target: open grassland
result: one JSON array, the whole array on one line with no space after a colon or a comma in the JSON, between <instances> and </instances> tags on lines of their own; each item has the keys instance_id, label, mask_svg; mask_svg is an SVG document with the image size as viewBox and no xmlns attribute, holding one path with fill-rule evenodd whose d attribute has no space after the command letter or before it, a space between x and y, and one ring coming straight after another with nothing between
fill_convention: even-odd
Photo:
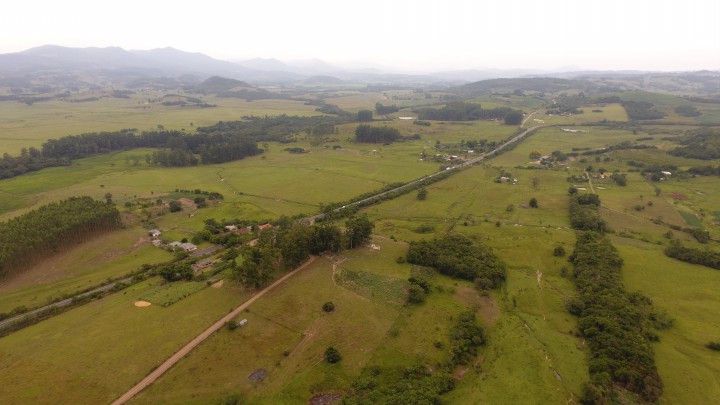
<instances>
[{"instance_id":1,"label":"open grassland","mask_svg":"<svg viewBox=\"0 0 720 405\"><path fill-rule=\"evenodd\" d=\"M495 122L453 123L434 123L429 127L420 127L406 121L395 120L374 124L396 126L405 134L420 133L422 138L416 141L400 142L390 145L357 144L351 141L355 124L340 126L336 142L329 142L321 146L312 146L304 142L293 144L267 143L267 151L262 155L223 164L181 168L163 168L148 166L143 159L151 150L138 149L77 160L70 166L45 169L0 182L0 219L6 219L28 208L76 195L87 195L100 199L108 192L121 204L137 197L154 197L174 190L199 188L222 193L226 198L216 217L272 218L282 214L310 213L316 211L319 204L347 199L393 182L406 181L437 170L438 164L418 161L423 149L432 154L435 142L456 143L462 140L480 139L499 140L507 138L516 129ZM290 154L284 149L296 146L304 147L310 153ZM138 157L141 163L134 165L132 157ZM193 223L201 223L199 217ZM331 148L339 144L339 149Z\"/></svg>"},{"instance_id":2,"label":"open grassland","mask_svg":"<svg viewBox=\"0 0 720 405\"><path fill-rule=\"evenodd\" d=\"M219 288L205 288L165 308L154 305L143 308L134 307L134 302L156 287L160 280L152 279L131 287L121 292L76 308L0 339L0 371L0 383L4 388L0 392L0 402L9 404L24 403L108 403L133 385L189 340L247 298L248 294L229 285Z\"/></svg>"},{"instance_id":3,"label":"open grassland","mask_svg":"<svg viewBox=\"0 0 720 405\"><path fill-rule=\"evenodd\" d=\"M529 154L535 150L543 155L547 155L556 150L570 152L575 148L585 148L596 149L620 143L626 141L634 141L642 135L634 135L631 131L602 127L572 127L572 129L582 131L573 133L564 131L557 127L550 127L541 129L511 150L504 153L493 160L493 164L510 167L526 164L530 161Z\"/></svg>"},{"instance_id":4,"label":"open grassland","mask_svg":"<svg viewBox=\"0 0 720 405\"><path fill-rule=\"evenodd\" d=\"M720 272L703 266L684 263L667 257L661 251L662 247L623 238L612 238L624 260L623 277L628 289L632 291L638 290L652 299L657 308L666 311L675 321L673 328L661 333L660 343L655 346L657 365L665 387L662 402L670 404L679 403L710 403L720 396L720 355L703 346L711 341L717 341L720 334L720 319L716 316L720 310L720 297L716 294L720 286Z\"/></svg>"},{"instance_id":5,"label":"open grassland","mask_svg":"<svg viewBox=\"0 0 720 405\"><path fill-rule=\"evenodd\" d=\"M360 92L342 91L340 94L324 99L328 103L336 105L342 109L347 111L354 112L365 109L370 110L374 110L375 104L379 102L384 105L395 105L402 108L434 103L438 101L431 98L426 98L425 94L431 93L417 93L411 90L388 90L380 92Z\"/></svg>"},{"instance_id":6,"label":"open grassland","mask_svg":"<svg viewBox=\"0 0 720 405\"><path fill-rule=\"evenodd\" d=\"M388 183L412 179L436 170L436 165L417 161L421 148L419 144L401 143L384 147L373 145L352 145L336 150L330 148L303 146L311 149L310 153L290 154L283 149L297 145L270 144L270 151L262 155L230 163L183 168L161 168L149 166L143 162L137 166L127 160L129 156L147 154L148 150L135 150L77 160L71 166L46 169L0 182L0 212L6 213L19 208L26 208L77 195L88 195L99 199L109 191L120 204L137 196L154 197L174 190L199 188L219 192L226 196L226 203L244 203L263 213L263 217L276 216L282 213L315 212L319 204L346 199L379 188ZM289 207L289 212L277 212L277 206ZM245 217L245 212L239 211L232 217Z\"/></svg>"},{"instance_id":7,"label":"open grassland","mask_svg":"<svg viewBox=\"0 0 720 405\"><path fill-rule=\"evenodd\" d=\"M666 114L666 116L657 122L692 124L707 124L720 125L720 103L706 103L688 100L682 97L675 95L637 91L620 93L619 96L624 100L649 102L655 105L656 109ZM702 115L695 117L687 117L677 114L674 109L679 106L684 106L686 105L692 105L700 111Z\"/></svg>"},{"instance_id":8,"label":"open grassland","mask_svg":"<svg viewBox=\"0 0 720 405\"><path fill-rule=\"evenodd\" d=\"M105 233L85 242L70 247L43 260L27 269L7 277L0 281L0 312L8 312L13 309L22 306L30 308L46 304L50 300L101 284L108 278L120 276L135 271L143 264L157 263L171 258L170 253L152 246L145 236L147 231L138 227L131 227L122 230Z\"/></svg>"},{"instance_id":9,"label":"open grassland","mask_svg":"<svg viewBox=\"0 0 720 405\"><path fill-rule=\"evenodd\" d=\"M90 102L69 102L57 100L35 103L29 106L23 103L6 101L0 102L0 154L6 153L16 154L24 147L39 147L47 139L88 132L117 130L125 128L134 128L142 130L155 129L159 124L168 129L185 129L189 131L198 126L214 124L219 121L239 120L248 115L320 115L314 107L299 101L283 100L259 100L250 102L240 99L231 98L203 97L204 102L217 105L209 108L173 106L168 106L148 101L160 95L153 93L140 93L129 98L106 98Z\"/></svg>"},{"instance_id":10,"label":"open grassland","mask_svg":"<svg viewBox=\"0 0 720 405\"><path fill-rule=\"evenodd\" d=\"M628 121L627 113L622 105L613 103L605 105L591 105L578 107L582 111L580 114L564 115L549 115L542 111L531 118L532 122L548 125L555 125L559 124L572 125L580 125L584 124L604 121L621 122Z\"/></svg>"},{"instance_id":11,"label":"open grassland","mask_svg":"<svg viewBox=\"0 0 720 405\"><path fill-rule=\"evenodd\" d=\"M482 107L487 109L499 107L508 107L522 110L526 112L530 112L540 109L547 104L547 101L539 97L527 95L521 96L508 94L504 95L498 94L493 94L471 99L472 102L480 103Z\"/></svg>"},{"instance_id":12,"label":"open grassland","mask_svg":"<svg viewBox=\"0 0 720 405\"><path fill-rule=\"evenodd\" d=\"M565 301L575 293L570 281L561 275L563 267L567 266L565 259L552 256L553 247L560 245L570 250L575 236L567 227L564 173L549 171L518 171L519 185L499 184L492 181L499 171L493 168L473 168L428 187L428 199L420 202L411 194L365 209L377 223L376 232L410 240L441 234L449 229L480 238L494 249L509 265L507 285L492 295L496 306L491 316L485 316L489 342L476 365L467 370L455 391L449 394L448 401L462 403L532 402L564 402L576 399L587 376L584 349L581 341L574 336L575 321L564 309ZM521 208L532 195L538 195L540 209ZM436 227L433 233L416 233L415 228L428 224ZM530 175L539 177L538 189L533 189L529 180ZM456 291L460 294L475 290L460 283ZM507 210L509 204L515 205L512 213Z\"/></svg>"}]
</instances>

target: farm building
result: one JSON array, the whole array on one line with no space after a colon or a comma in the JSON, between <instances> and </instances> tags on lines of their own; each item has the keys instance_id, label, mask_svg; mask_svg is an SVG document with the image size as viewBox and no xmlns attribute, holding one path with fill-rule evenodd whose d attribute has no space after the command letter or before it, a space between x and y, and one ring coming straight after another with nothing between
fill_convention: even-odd
<instances>
[{"instance_id":1,"label":"farm building","mask_svg":"<svg viewBox=\"0 0 720 405\"><path fill-rule=\"evenodd\" d=\"M235 225L226 225L224 228L228 231L237 231L238 229L239 228Z\"/></svg>"},{"instance_id":2,"label":"farm building","mask_svg":"<svg viewBox=\"0 0 720 405\"><path fill-rule=\"evenodd\" d=\"M157 229L152 229L148 232L149 236L150 236L154 239L158 238L161 234L161 231Z\"/></svg>"},{"instance_id":3,"label":"farm building","mask_svg":"<svg viewBox=\"0 0 720 405\"><path fill-rule=\"evenodd\" d=\"M186 242L187 243L182 243L180 244L180 248L187 252L192 252L198 249L196 245L192 243Z\"/></svg>"},{"instance_id":4,"label":"farm building","mask_svg":"<svg viewBox=\"0 0 720 405\"><path fill-rule=\"evenodd\" d=\"M198 272L212 265L215 261L215 259L211 258L207 258L198 261L191 266L193 271Z\"/></svg>"},{"instance_id":5,"label":"farm building","mask_svg":"<svg viewBox=\"0 0 720 405\"><path fill-rule=\"evenodd\" d=\"M187 252L192 252L196 250L197 250L197 246L194 244L186 242L181 242L175 241L168 244L172 249L181 249Z\"/></svg>"}]
</instances>

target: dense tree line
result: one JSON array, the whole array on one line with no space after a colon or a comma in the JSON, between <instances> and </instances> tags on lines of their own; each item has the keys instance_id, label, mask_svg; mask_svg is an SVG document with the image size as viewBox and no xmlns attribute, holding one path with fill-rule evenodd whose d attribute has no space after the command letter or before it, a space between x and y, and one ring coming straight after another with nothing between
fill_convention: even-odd
<instances>
[{"instance_id":1,"label":"dense tree line","mask_svg":"<svg viewBox=\"0 0 720 405\"><path fill-rule=\"evenodd\" d=\"M622 104L628 115L631 120L653 120L665 117L664 113L656 109L653 103L642 101L623 101Z\"/></svg>"},{"instance_id":2,"label":"dense tree line","mask_svg":"<svg viewBox=\"0 0 720 405\"><path fill-rule=\"evenodd\" d=\"M412 241L407 254L407 262L415 264L434 268L443 274L456 278L473 281L480 289L488 289L498 287L506 278L506 265L490 248L484 244L462 235L448 235L443 237L426 241Z\"/></svg>"},{"instance_id":3,"label":"dense tree line","mask_svg":"<svg viewBox=\"0 0 720 405\"><path fill-rule=\"evenodd\" d=\"M704 250L683 246L678 243L673 243L664 250L665 254L670 257L686 262L694 264L698 264L720 270L720 253L708 250Z\"/></svg>"},{"instance_id":4,"label":"dense tree line","mask_svg":"<svg viewBox=\"0 0 720 405\"><path fill-rule=\"evenodd\" d=\"M571 191L569 206L570 221L573 228L579 230L604 232L607 227L605 222L601 217L599 212L600 200L598 194L577 194L577 189L573 192Z\"/></svg>"},{"instance_id":5,"label":"dense tree line","mask_svg":"<svg viewBox=\"0 0 720 405\"><path fill-rule=\"evenodd\" d=\"M606 236L597 232L583 232L578 234L575 248L570 260L574 267L574 281L579 293L579 297L568 305L570 312L579 317L578 325L580 332L587 340L590 353L590 381L584 389L583 402L597 404L614 402L618 399L615 387L621 387L638 395L645 401L656 402L662 394L663 386L655 364L651 341L658 340L652 329L652 306L650 300L640 295L625 293L620 273L623 262L617 251Z\"/></svg>"},{"instance_id":6,"label":"dense tree line","mask_svg":"<svg viewBox=\"0 0 720 405\"><path fill-rule=\"evenodd\" d=\"M369 110L359 110L357 114L357 121L362 122L368 122L373 120L373 111Z\"/></svg>"},{"instance_id":7,"label":"dense tree line","mask_svg":"<svg viewBox=\"0 0 720 405\"><path fill-rule=\"evenodd\" d=\"M97 132L66 136L49 140L43 144L41 149L31 148L23 150L19 156L4 155L0 161L0 179L12 177L32 171L54 166L69 165L72 160L94 155L137 148L161 148L166 150L151 154L148 158L150 163L165 166L186 166L201 163L222 163L261 153L256 143L274 141L287 143L293 141L296 135L303 132L314 134L333 133L335 124L349 120L338 117L321 116L303 117L282 115L270 117L247 117L242 121L220 122L211 126L197 128L195 134L182 131L161 130L139 132L133 129L126 129L108 132Z\"/></svg>"},{"instance_id":8,"label":"dense tree line","mask_svg":"<svg viewBox=\"0 0 720 405\"><path fill-rule=\"evenodd\" d=\"M669 153L675 156L708 160L720 159L720 130L712 128L700 128L683 137L680 141L681 146L670 151Z\"/></svg>"},{"instance_id":9,"label":"dense tree line","mask_svg":"<svg viewBox=\"0 0 720 405\"><path fill-rule=\"evenodd\" d=\"M681 105L674 108L674 111L679 115L687 117L696 117L702 115L701 113L695 106L691 105Z\"/></svg>"},{"instance_id":10,"label":"dense tree line","mask_svg":"<svg viewBox=\"0 0 720 405\"><path fill-rule=\"evenodd\" d=\"M366 143L391 143L400 139L401 137L400 133L396 128L386 127L387 126L380 127L362 124L363 125L358 125L355 131L355 138L357 142Z\"/></svg>"},{"instance_id":11,"label":"dense tree line","mask_svg":"<svg viewBox=\"0 0 720 405\"><path fill-rule=\"evenodd\" d=\"M379 102L375 104L375 110L377 114L382 115L386 115L399 111L399 107L395 105L384 105Z\"/></svg>"},{"instance_id":12,"label":"dense tree line","mask_svg":"<svg viewBox=\"0 0 720 405\"><path fill-rule=\"evenodd\" d=\"M309 226L295 222L283 217L274 228L261 232L256 246L250 248L249 252L241 265L234 268L234 275L246 285L258 288L266 284L276 272L291 269L299 265L309 258L310 254L319 254L326 251L337 252L346 247L351 249L359 246L369 240L374 225L365 215L348 218L345 224L345 232L335 225L321 224Z\"/></svg>"},{"instance_id":13,"label":"dense tree line","mask_svg":"<svg viewBox=\"0 0 720 405\"><path fill-rule=\"evenodd\" d=\"M40 170L44 168L69 165L71 160L64 158L49 158L43 155L41 151L33 147L29 148L23 148L19 156L12 156L6 152L0 160L0 179L9 178L24 174L25 173Z\"/></svg>"},{"instance_id":14,"label":"dense tree line","mask_svg":"<svg viewBox=\"0 0 720 405\"><path fill-rule=\"evenodd\" d=\"M424 108L416 110L419 120L461 121L482 120L504 120L508 114L513 114L510 118L510 123L519 124L517 121L517 113L520 113L520 122L522 118L522 112L508 107L500 107L489 109L483 109L481 105L476 103L458 102L452 102L440 108Z\"/></svg>"},{"instance_id":15,"label":"dense tree line","mask_svg":"<svg viewBox=\"0 0 720 405\"><path fill-rule=\"evenodd\" d=\"M713 167L708 165L709 166L704 166L692 167L688 169L688 172L693 175L708 176L717 175L715 176L720 176L720 166Z\"/></svg>"},{"instance_id":16,"label":"dense tree line","mask_svg":"<svg viewBox=\"0 0 720 405\"><path fill-rule=\"evenodd\" d=\"M29 264L34 260L69 243L76 241L94 232L115 228L121 225L120 215L114 205L94 200L89 197L77 197L46 205L9 220L0 224L0 277L15 268Z\"/></svg>"}]
</instances>

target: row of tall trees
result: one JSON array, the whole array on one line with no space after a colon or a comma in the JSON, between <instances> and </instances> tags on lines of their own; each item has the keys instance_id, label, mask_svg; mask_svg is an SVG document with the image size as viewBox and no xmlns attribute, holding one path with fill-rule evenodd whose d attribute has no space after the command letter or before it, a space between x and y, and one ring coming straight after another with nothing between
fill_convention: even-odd
<instances>
[{"instance_id":1,"label":"row of tall trees","mask_svg":"<svg viewBox=\"0 0 720 405\"><path fill-rule=\"evenodd\" d=\"M505 120L510 113L508 124L518 125L522 120L522 112L508 107L500 107L488 109L483 109L481 105L476 103L458 102L452 102L440 108L423 108L417 110L418 119L425 120L458 121L485 120Z\"/></svg>"},{"instance_id":2,"label":"row of tall trees","mask_svg":"<svg viewBox=\"0 0 720 405\"><path fill-rule=\"evenodd\" d=\"M239 159L261 153L261 149L257 147L257 142L292 142L299 133L318 134L333 133L336 124L352 119L326 116L304 117L281 115L272 117L245 117L243 121L220 122L212 126L198 127L193 134L182 131L163 130L139 132L133 129L126 129L115 131L97 132L66 136L49 140L42 145L41 149L34 148L24 149L18 157L4 154L0 162L0 179L12 177L48 167L69 165L72 160L93 155L137 148L161 148L165 150L150 154L148 162L163 166L185 166L203 163L220 163Z\"/></svg>"},{"instance_id":3,"label":"row of tall trees","mask_svg":"<svg viewBox=\"0 0 720 405\"><path fill-rule=\"evenodd\" d=\"M121 223L119 212L113 204L94 200L89 197L77 197L49 204L9 220L0 224L0 277L14 270L30 264L35 260L59 249L69 243L80 240L92 233L120 227Z\"/></svg>"},{"instance_id":4,"label":"row of tall trees","mask_svg":"<svg viewBox=\"0 0 720 405\"><path fill-rule=\"evenodd\" d=\"M356 142L367 143L392 143L402 138L398 129L384 126L380 127L363 124L356 126L355 135Z\"/></svg>"},{"instance_id":5,"label":"row of tall trees","mask_svg":"<svg viewBox=\"0 0 720 405\"><path fill-rule=\"evenodd\" d=\"M569 311L579 317L578 328L587 341L590 354L589 368L590 372L590 381L584 389L583 403L599 404L616 402L618 395L616 387L621 387L638 395L645 401L656 402L662 394L663 384L656 368L651 341L659 339L654 332L651 320L657 318L652 311L652 304L649 299L638 294L630 294L625 291L622 283L621 270L623 261L610 241L603 233L590 231L579 233L573 254L569 257L574 267L574 282L579 293L577 299L569 303Z\"/></svg>"},{"instance_id":6,"label":"row of tall trees","mask_svg":"<svg viewBox=\"0 0 720 405\"><path fill-rule=\"evenodd\" d=\"M589 369L590 381L585 385L582 403L599 404L616 402L619 397L618 387L639 395L644 401L656 402L662 394L663 385L656 367L651 342L659 339L654 330L670 326L671 322L661 315L654 312L650 299L639 294L626 292L623 285L621 271L623 260L604 232L606 227L599 215L600 199L596 194L579 194L570 189L570 214L571 224L578 232L574 252L569 258L574 268L573 279L579 295L568 302L568 311L578 317L578 328L583 337L587 340L590 353Z\"/></svg>"},{"instance_id":7,"label":"row of tall trees","mask_svg":"<svg viewBox=\"0 0 720 405\"><path fill-rule=\"evenodd\" d=\"M666 248L664 252L668 256L685 262L703 265L712 268L720 270L720 252L699 249L680 245L679 243L675 243Z\"/></svg>"},{"instance_id":8,"label":"row of tall trees","mask_svg":"<svg viewBox=\"0 0 720 405\"><path fill-rule=\"evenodd\" d=\"M720 130L712 128L701 128L691 132L680 140L681 146L670 151L671 155L707 160L720 159Z\"/></svg>"}]
</instances>

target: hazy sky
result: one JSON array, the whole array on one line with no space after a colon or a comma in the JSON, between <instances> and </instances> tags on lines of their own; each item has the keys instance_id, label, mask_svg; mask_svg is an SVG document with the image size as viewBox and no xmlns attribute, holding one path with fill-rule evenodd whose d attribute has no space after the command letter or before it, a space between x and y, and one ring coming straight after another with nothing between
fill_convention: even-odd
<instances>
[{"instance_id":1,"label":"hazy sky","mask_svg":"<svg viewBox=\"0 0 720 405\"><path fill-rule=\"evenodd\" d=\"M130 0L116 1L86 0L7 0L0 11L0 52L12 52L48 43L69 46L120 46L131 50L171 46L184 50L201 52L223 59L266 57L285 59L317 58L341 64L360 62L423 71L436 69L499 68L564 68L684 70L720 69L720 0L526 0L467 1L461 0L424 1L361 0L357 1L325 0L198 1Z\"/></svg>"}]
</instances>

